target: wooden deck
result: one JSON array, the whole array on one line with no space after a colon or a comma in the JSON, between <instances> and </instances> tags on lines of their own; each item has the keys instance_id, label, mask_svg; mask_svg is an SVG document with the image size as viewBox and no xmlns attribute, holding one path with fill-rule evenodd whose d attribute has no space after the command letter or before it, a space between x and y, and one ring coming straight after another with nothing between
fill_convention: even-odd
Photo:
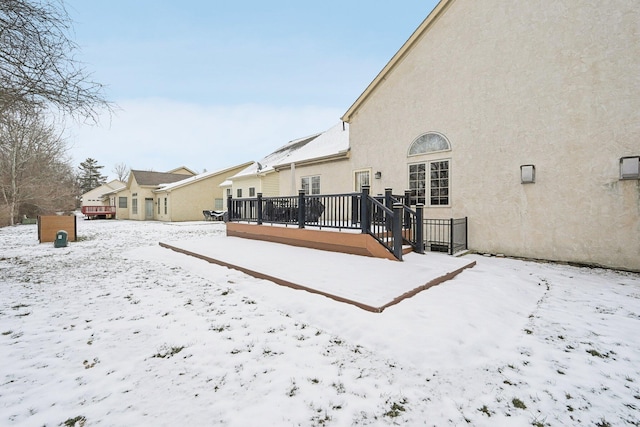
<instances>
[{"instance_id":1,"label":"wooden deck","mask_svg":"<svg viewBox=\"0 0 640 427\"><path fill-rule=\"evenodd\" d=\"M394 256L371 236L367 234L363 234L356 230L334 231L330 229L317 230L319 229L263 225L233 222L227 222L227 236L237 237L285 244L295 246L357 255L396 260Z\"/></svg>"},{"instance_id":2,"label":"wooden deck","mask_svg":"<svg viewBox=\"0 0 640 427\"><path fill-rule=\"evenodd\" d=\"M326 266L320 275L307 273L319 269L317 250L304 247L296 247L284 244L222 236L194 241L160 242L162 247L212 263L237 270L254 277L267 280L279 285L316 294L375 313L380 313L387 308L430 288L452 279L466 269L474 266L476 261L435 253L422 255L413 253L407 255L404 262L391 261L370 256L357 256L336 252L325 253L322 258ZM261 253L276 254L284 262L272 262L273 257L247 256ZM366 274L369 280L363 280L363 272L372 272L376 274ZM349 268L338 268L347 264Z\"/></svg>"}]
</instances>

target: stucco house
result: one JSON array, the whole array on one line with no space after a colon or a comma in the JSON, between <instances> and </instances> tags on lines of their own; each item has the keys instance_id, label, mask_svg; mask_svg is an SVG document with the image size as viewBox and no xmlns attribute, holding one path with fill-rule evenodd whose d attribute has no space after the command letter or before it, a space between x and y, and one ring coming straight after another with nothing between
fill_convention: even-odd
<instances>
[{"instance_id":1,"label":"stucco house","mask_svg":"<svg viewBox=\"0 0 640 427\"><path fill-rule=\"evenodd\" d=\"M442 0L341 118L350 125L351 177L354 187L366 177L374 194L391 187L396 193L411 188L413 203L424 203L426 218L468 217L468 249L486 253L596 265L640 271L640 39L639 35L640 9L636 0L525 2Z\"/></svg>"},{"instance_id":2,"label":"stucco house","mask_svg":"<svg viewBox=\"0 0 640 427\"><path fill-rule=\"evenodd\" d=\"M226 207L225 203L226 195L220 185L231 176L250 166L252 161L220 170L203 173L167 184L161 184L152 191L155 207L155 219L162 221L191 221L203 219L203 210L213 210L224 211Z\"/></svg>"}]
</instances>

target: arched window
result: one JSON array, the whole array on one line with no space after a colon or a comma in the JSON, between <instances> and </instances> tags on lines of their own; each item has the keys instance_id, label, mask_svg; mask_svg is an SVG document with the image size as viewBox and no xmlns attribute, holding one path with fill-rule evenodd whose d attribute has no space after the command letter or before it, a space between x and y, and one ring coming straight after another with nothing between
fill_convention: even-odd
<instances>
[{"instance_id":1,"label":"arched window","mask_svg":"<svg viewBox=\"0 0 640 427\"><path fill-rule=\"evenodd\" d=\"M429 132L421 135L413 141L409 149L408 155L411 156L425 154L433 152L449 151L451 148L449 141L441 134L434 132Z\"/></svg>"}]
</instances>

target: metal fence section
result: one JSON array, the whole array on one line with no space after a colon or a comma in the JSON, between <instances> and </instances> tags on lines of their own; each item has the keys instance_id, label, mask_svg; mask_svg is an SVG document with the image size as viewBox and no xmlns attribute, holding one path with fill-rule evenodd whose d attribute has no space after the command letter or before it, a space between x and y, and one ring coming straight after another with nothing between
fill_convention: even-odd
<instances>
[{"instance_id":1,"label":"metal fence section","mask_svg":"<svg viewBox=\"0 0 640 427\"><path fill-rule=\"evenodd\" d=\"M445 252L452 255L463 250L468 249L467 232L467 217L456 219L424 219L424 247L428 250L438 252Z\"/></svg>"}]
</instances>

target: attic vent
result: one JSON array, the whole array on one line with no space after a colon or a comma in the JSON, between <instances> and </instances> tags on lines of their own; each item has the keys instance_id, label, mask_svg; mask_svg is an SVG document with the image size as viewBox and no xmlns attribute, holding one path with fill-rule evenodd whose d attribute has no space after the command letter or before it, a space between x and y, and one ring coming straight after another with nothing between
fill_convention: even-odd
<instances>
[{"instance_id":1,"label":"attic vent","mask_svg":"<svg viewBox=\"0 0 640 427\"><path fill-rule=\"evenodd\" d=\"M622 157L620 160L620 179L640 179L640 156L634 156L630 157Z\"/></svg>"}]
</instances>

